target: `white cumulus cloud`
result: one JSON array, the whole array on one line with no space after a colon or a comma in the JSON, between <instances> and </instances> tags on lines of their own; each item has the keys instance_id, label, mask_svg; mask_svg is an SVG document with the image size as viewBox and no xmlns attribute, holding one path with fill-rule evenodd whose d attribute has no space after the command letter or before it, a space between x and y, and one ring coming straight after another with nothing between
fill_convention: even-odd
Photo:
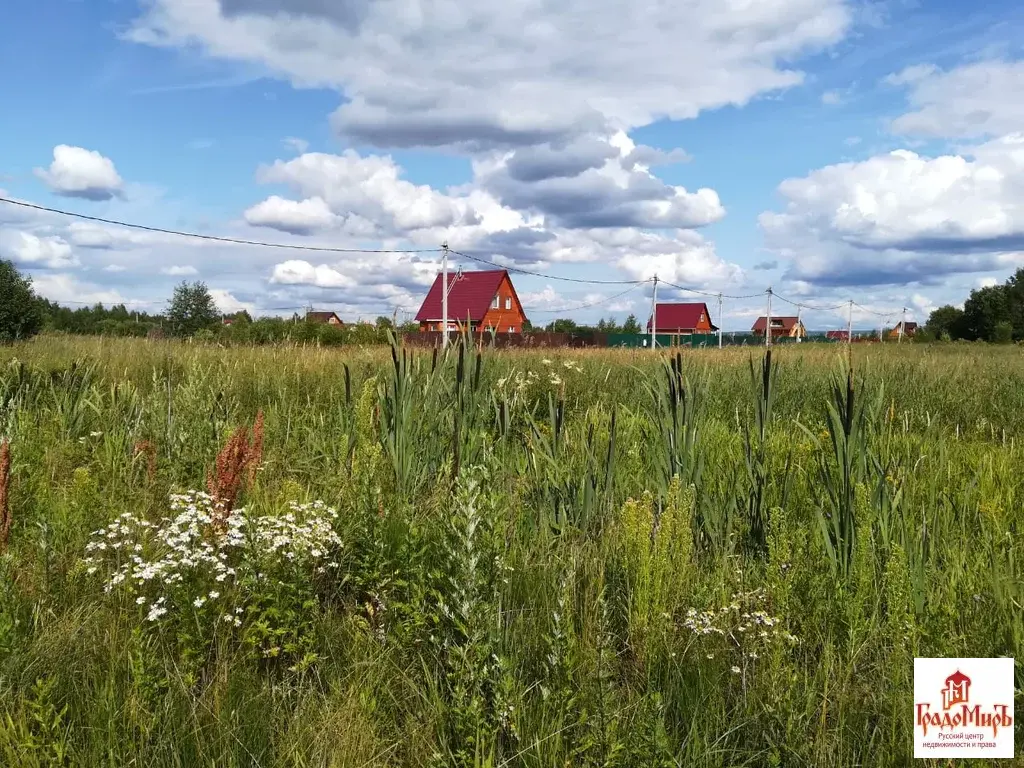
<instances>
[{"instance_id":1,"label":"white cumulus cloud","mask_svg":"<svg viewBox=\"0 0 1024 768\"><path fill-rule=\"evenodd\" d=\"M1024 126L1024 61L986 60L944 71L929 65L915 65L885 79L888 84L907 88L911 110L892 121L892 129L898 133L932 137L969 138L991 137L1021 131Z\"/></svg>"},{"instance_id":2,"label":"white cumulus cloud","mask_svg":"<svg viewBox=\"0 0 1024 768\"><path fill-rule=\"evenodd\" d=\"M9 230L0 230L0 254L9 259L19 266L52 269L62 269L78 266L79 262L70 244L60 236L38 236L28 232Z\"/></svg>"},{"instance_id":3,"label":"white cumulus cloud","mask_svg":"<svg viewBox=\"0 0 1024 768\"><path fill-rule=\"evenodd\" d=\"M123 182L112 161L98 152L63 144L55 147L53 151L53 161L48 169L36 168L35 172L56 194L98 201L108 200L120 194Z\"/></svg>"},{"instance_id":4,"label":"white cumulus cloud","mask_svg":"<svg viewBox=\"0 0 1024 768\"><path fill-rule=\"evenodd\" d=\"M797 85L804 76L789 63L801 54L819 50L841 40L852 20L843 0L696 0L684 4L650 0L586 0L458 3L396 0L325 3L318 0L153 0L128 34L133 41L160 46L199 46L214 57L254 62L300 86L325 86L344 92L348 99L333 117L336 129L360 142L380 146L522 146L589 132L637 127L661 118L690 119L703 110L745 103L760 94Z\"/></svg>"},{"instance_id":5,"label":"white cumulus cloud","mask_svg":"<svg viewBox=\"0 0 1024 768\"><path fill-rule=\"evenodd\" d=\"M160 274L171 276L194 276L198 274L198 270L194 267L190 265L171 265L160 269Z\"/></svg>"},{"instance_id":6,"label":"white cumulus cloud","mask_svg":"<svg viewBox=\"0 0 1024 768\"><path fill-rule=\"evenodd\" d=\"M786 203L784 212L766 212L759 218L768 246L791 262L789 277L827 284L876 284L934 280L949 274L992 270L1018 263L1024 250L1024 134L1011 134L959 154L928 157L903 149L860 162L826 166L803 177L785 180L778 188Z\"/></svg>"},{"instance_id":7,"label":"white cumulus cloud","mask_svg":"<svg viewBox=\"0 0 1024 768\"><path fill-rule=\"evenodd\" d=\"M275 195L245 210L244 217L250 225L268 227L295 234L306 235L335 226L341 219L333 213L321 197L313 197L302 201L288 200Z\"/></svg>"},{"instance_id":8,"label":"white cumulus cloud","mask_svg":"<svg viewBox=\"0 0 1024 768\"><path fill-rule=\"evenodd\" d=\"M218 289L210 288L209 292L215 304L220 312L224 314L230 314L242 311L254 312L256 308L254 304L250 302L241 301L234 296L231 292L225 289Z\"/></svg>"}]
</instances>

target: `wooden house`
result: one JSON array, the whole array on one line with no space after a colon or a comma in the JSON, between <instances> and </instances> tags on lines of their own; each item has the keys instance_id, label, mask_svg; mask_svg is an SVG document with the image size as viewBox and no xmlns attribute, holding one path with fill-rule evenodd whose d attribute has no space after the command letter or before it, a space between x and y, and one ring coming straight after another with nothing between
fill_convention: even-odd
<instances>
[{"instance_id":1,"label":"wooden house","mask_svg":"<svg viewBox=\"0 0 1024 768\"><path fill-rule=\"evenodd\" d=\"M656 334L677 337L690 336L696 334L709 334L719 330L711 321L709 312L705 302L692 302L690 303L658 303L655 308L654 322ZM648 319L647 326L648 333L652 328L652 320Z\"/></svg>"},{"instance_id":2,"label":"wooden house","mask_svg":"<svg viewBox=\"0 0 1024 768\"><path fill-rule=\"evenodd\" d=\"M472 332L522 333L524 323L527 319L507 270L482 270L448 274L448 331L461 331L466 327ZM416 317L421 332L439 332L443 331L442 275L438 275L428 292Z\"/></svg>"},{"instance_id":3,"label":"wooden house","mask_svg":"<svg viewBox=\"0 0 1024 768\"><path fill-rule=\"evenodd\" d=\"M327 324L338 327L344 326L343 322L335 312L329 311L312 311L306 313L305 321L309 322Z\"/></svg>"},{"instance_id":4,"label":"wooden house","mask_svg":"<svg viewBox=\"0 0 1024 768\"><path fill-rule=\"evenodd\" d=\"M902 331L902 335L905 337L913 337L916 333L918 329L918 323L911 321L906 321L897 324L895 327L888 332L888 337L893 340L897 340L901 335L901 326L903 326Z\"/></svg>"},{"instance_id":5,"label":"wooden house","mask_svg":"<svg viewBox=\"0 0 1024 768\"><path fill-rule=\"evenodd\" d=\"M771 321L771 338L778 338L785 337L799 339L806 338L806 330L799 318L795 316L772 316ZM761 336L765 336L768 325L768 319L765 315L757 319L752 328L752 333Z\"/></svg>"}]
</instances>

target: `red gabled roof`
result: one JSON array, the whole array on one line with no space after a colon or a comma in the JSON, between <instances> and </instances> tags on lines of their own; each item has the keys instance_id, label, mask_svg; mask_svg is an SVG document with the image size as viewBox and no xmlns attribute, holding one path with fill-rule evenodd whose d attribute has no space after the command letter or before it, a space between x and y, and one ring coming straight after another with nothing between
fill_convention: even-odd
<instances>
[{"instance_id":1,"label":"red gabled roof","mask_svg":"<svg viewBox=\"0 0 1024 768\"><path fill-rule=\"evenodd\" d=\"M460 273L449 273L448 316L451 321L464 321L468 317L471 322L479 322L483 320L501 283L508 275L507 270L484 270ZM442 275L438 274L415 318L417 322L441 320L443 311L442 302Z\"/></svg>"},{"instance_id":2,"label":"red gabled roof","mask_svg":"<svg viewBox=\"0 0 1024 768\"><path fill-rule=\"evenodd\" d=\"M658 331L669 332L673 330L693 330L697 328L702 312L710 325L710 315L706 303L700 302L692 303L657 303L655 317ZM650 318L647 325L649 331L651 327ZM711 330L717 330L717 327L711 324Z\"/></svg>"},{"instance_id":3,"label":"red gabled roof","mask_svg":"<svg viewBox=\"0 0 1024 768\"><path fill-rule=\"evenodd\" d=\"M776 316L772 315L772 332L779 331L789 332L794 328L799 320L798 316ZM761 333L765 332L767 318L764 316L760 316L752 327L752 331Z\"/></svg>"}]
</instances>

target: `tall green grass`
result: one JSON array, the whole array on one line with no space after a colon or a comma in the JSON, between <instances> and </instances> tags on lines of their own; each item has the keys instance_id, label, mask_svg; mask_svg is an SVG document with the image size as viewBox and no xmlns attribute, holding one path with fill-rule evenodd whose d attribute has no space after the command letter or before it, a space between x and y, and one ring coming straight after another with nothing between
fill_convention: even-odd
<instances>
[{"instance_id":1,"label":"tall green grass","mask_svg":"<svg viewBox=\"0 0 1024 768\"><path fill-rule=\"evenodd\" d=\"M496 352L456 346L447 353L382 348L225 348L169 342L45 337L0 351L0 432L11 444L11 539L0 559L0 764L16 766L440 766L898 766L912 763L912 659L917 656L1023 656L1021 503L1024 498L1024 354L1016 348L979 345L884 345L844 350L807 344L773 350L695 350L672 356L635 350ZM264 634L284 625L301 636L298 655L265 658L247 644L248 630L153 630L129 601L108 594L81 566L90 534L126 512L159 522L173 490L200 489L223 441L264 413L263 463L240 502L254 515L286 514L288 502L322 500L337 510L343 557L332 577L274 588L258 617Z\"/></svg>"}]
</instances>

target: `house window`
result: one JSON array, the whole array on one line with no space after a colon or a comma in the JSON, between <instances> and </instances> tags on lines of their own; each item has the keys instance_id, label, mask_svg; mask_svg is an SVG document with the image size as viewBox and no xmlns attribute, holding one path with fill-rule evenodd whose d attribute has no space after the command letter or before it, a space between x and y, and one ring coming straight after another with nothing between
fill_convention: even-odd
<instances>
[{"instance_id":1,"label":"house window","mask_svg":"<svg viewBox=\"0 0 1024 768\"><path fill-rule=\"evenodd\" d=\"M511 298L506 296L505 301L505 308L506 310L510 310L512 305Z\"/></svg>"},{"instance_id":2,"label":"house window","mask_svg":"<svg viewBox=\"0 0 1024 768\"><path fill-rule=\"evenodd\" d=\"M514 333L516 332L514 327L510 326L509 328L508 326L508 332L510 333Z\"/></svg>"},{"instance_id":3,"label":"house window","mask_svg":"<svg viewBox=\"0 0 1024 768\"><path fill-rule=\"evenodd\" d=\"M498 309L499 307L499 302L500 300L498 295L495 295L492 302L492 305L491 305L493 309Z\"/></svg>"},{"instance_id":4,"label":"house window","mask_svg":"<svg viewBox=\"0 0 1024 768\"><path fill-rule=\"evenodd\" d=\"M703 312L702 312L699 319L699 322L704 322L705 320L705 316Z\"/></svg>"}]
</instances>

